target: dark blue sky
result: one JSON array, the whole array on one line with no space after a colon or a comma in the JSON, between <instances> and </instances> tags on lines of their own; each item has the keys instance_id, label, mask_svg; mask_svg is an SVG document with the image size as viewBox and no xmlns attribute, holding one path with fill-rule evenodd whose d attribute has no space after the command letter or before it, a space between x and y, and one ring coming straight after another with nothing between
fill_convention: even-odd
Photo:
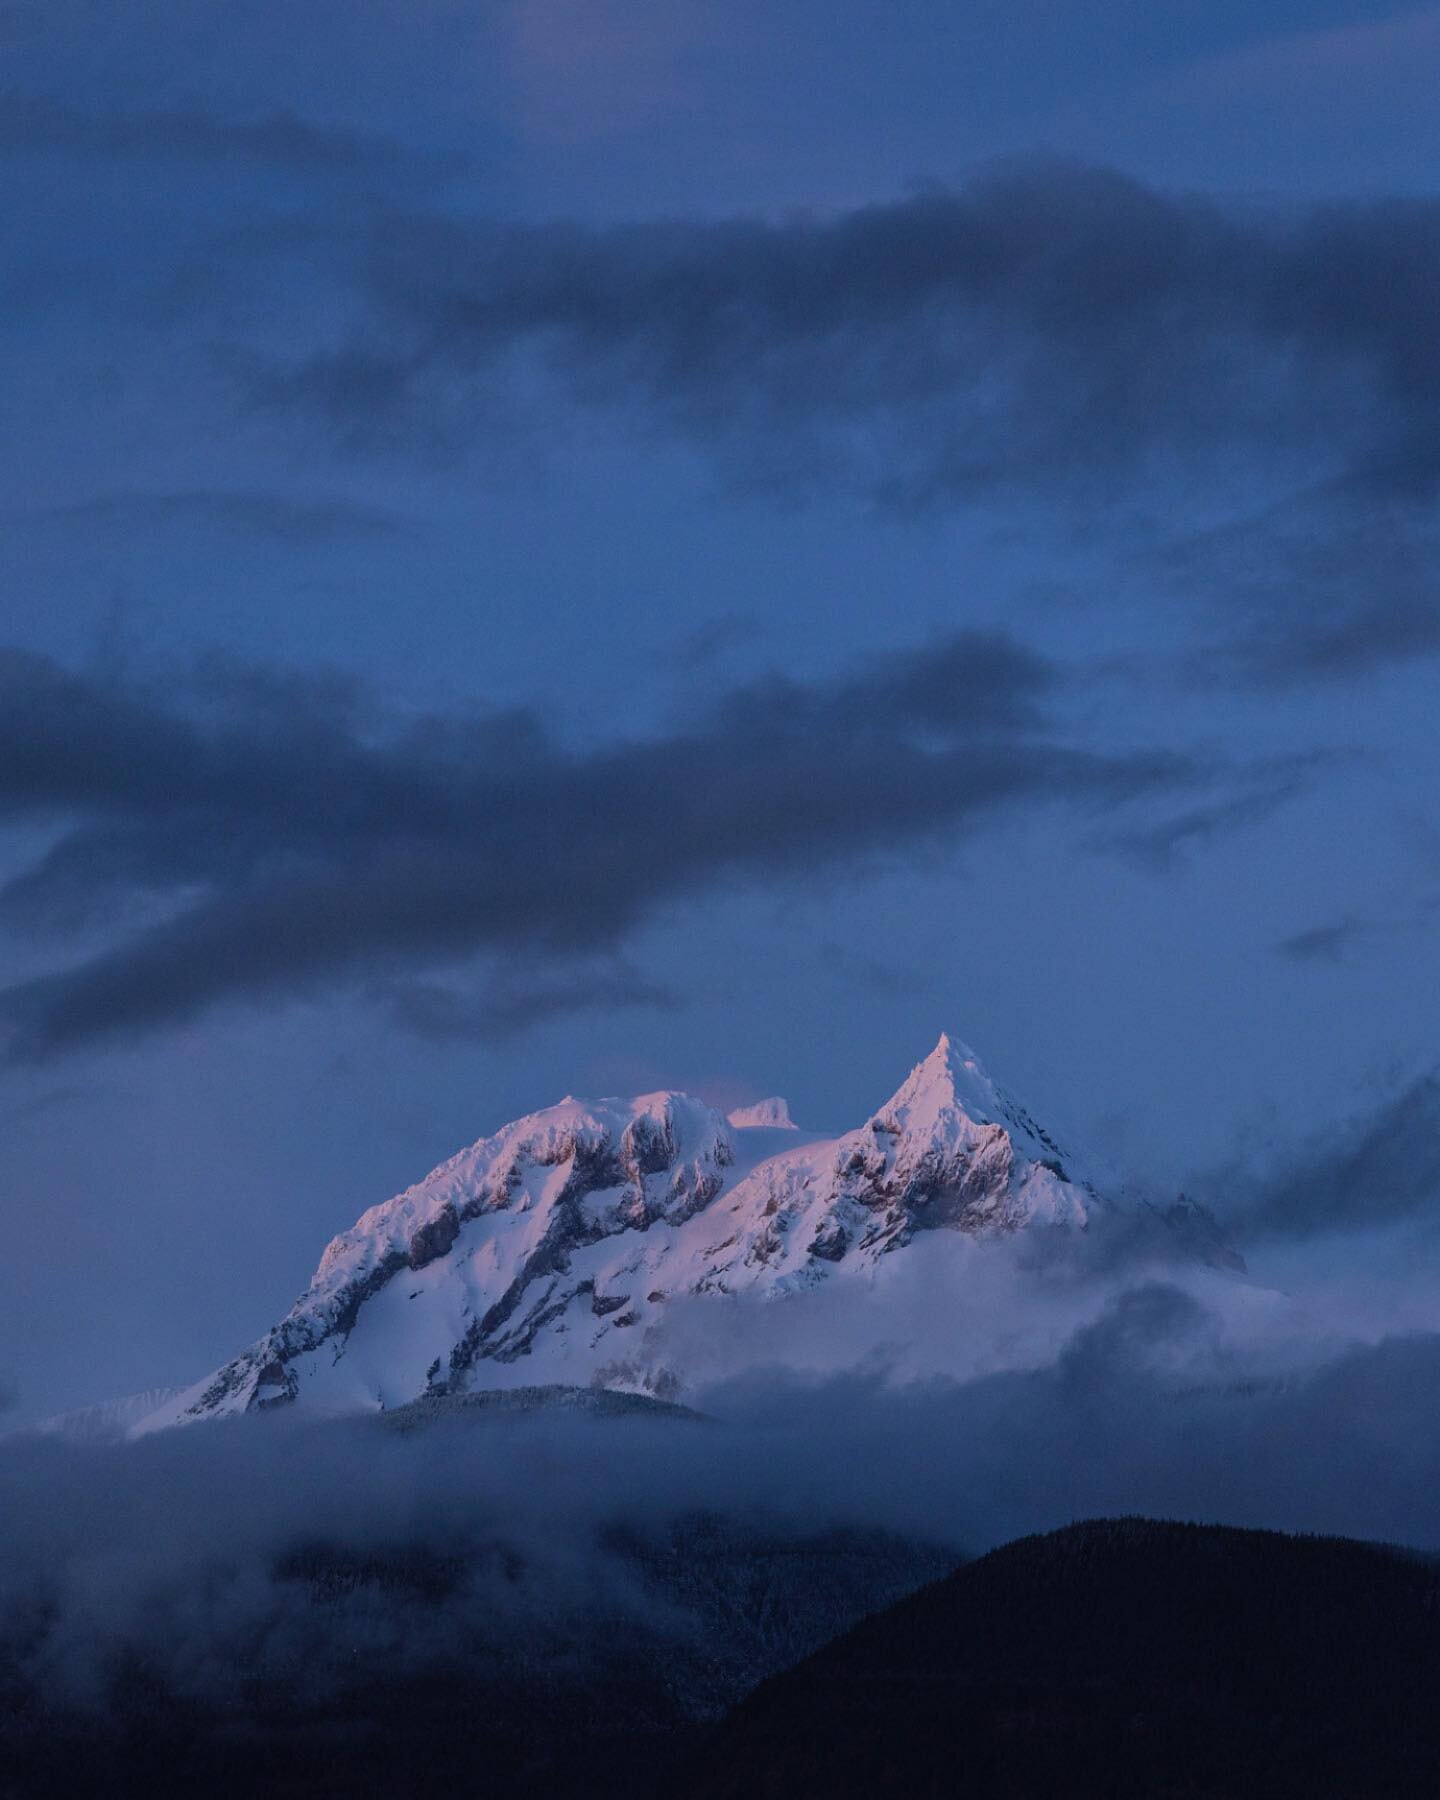
<instances>
[{"instance_id":1,"label":"dark blue sky","mask_svg":"<svg viewBox=\"0 0 1440 1800\"><path fill-rule=\"evenodd\" d=\"M1433 1062L1440 835L1435 816L1440 205L1435 199L1440 8L1215 4L775 5L604 0L80 5L0 4L0 149L10 228L0 243L3 532L0 536L0 1015L8 1058L0 1075L0 1373L34 1411L196 1374L260 1332L301 1287L328 1235L466 1140L565 1092L684 1085L725 1100L784 1090L804 1122L842 1128L864 1117L947 1025L1036 1107L1159 1189L1272 1154L1311 1156L1315 1134L1391 1106Z\"/></svg>"}]
</instances>

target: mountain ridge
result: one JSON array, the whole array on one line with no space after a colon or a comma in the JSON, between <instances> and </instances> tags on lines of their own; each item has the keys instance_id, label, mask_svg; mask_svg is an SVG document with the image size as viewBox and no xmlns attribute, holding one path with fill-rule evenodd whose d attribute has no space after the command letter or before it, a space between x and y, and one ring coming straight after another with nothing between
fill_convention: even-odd
<instances>
[{"instance_id":1,"label":"mountain ridge","mask_svg":"<svg viewBox=\"0 0 1440 1800\"><path fill-rule=\"evenodd\" d=\"M286 1316L252 1346L137 1424L136 1431L305 1400L324 1410L387 1408L432 1395L535 1382L611 1386L675 1397L684 1377L667 1359L665 1313L673 1300L752 1292L769 1299L875 1273L878 1263L937 1229L993 1238L1045 1227L1080 1233L1121 1208L1103 1193L1087 1167L990 1078L969 1046L946 1034L860 1127L832 1138L797 1130L778 1097L726 1114L672 1089L626 1099L566 1100L513 1121L442 1162L420 1182L367 1211L326 1247L311 1283Z\"/></svg>"}]
</instances>

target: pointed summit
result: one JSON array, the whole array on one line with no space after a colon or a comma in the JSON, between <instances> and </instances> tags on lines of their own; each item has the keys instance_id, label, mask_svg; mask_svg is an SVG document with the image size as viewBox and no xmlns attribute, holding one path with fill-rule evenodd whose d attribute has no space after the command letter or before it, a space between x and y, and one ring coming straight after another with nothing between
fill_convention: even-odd
<instances>
[{"instance_id":1,"label":"pointed summit","mask_svg":"<svg viewBox=\"0 0 1440 1800\"><path fill-rule=\"evenodd\" d=\"M943 1031L931 1053L914 1067L900 1088L876 1114L874 1119L902 1135L931 1132L944 1115L962 1114L977 1126L999 1121L1005 1109L998 1092L970 1047Z\"/></svg>"},{"instance_id":2,"label":"pointed summit","mask_svg":"<svg viewBox=\"0 0 1440 1800\"><path fill-rule=\"evenodd\" d=\"M1020 1103L994 1082L973 1050L961 1040L942 1031L934 1049L913 1070L890 1100L873 1117L871 1124L915 1146L956 1146L973 1142L991 1126L1000 1126L1008 1134L1020 1156L1072 1178L1078 1173L1053 1138Z\"/></svg>"}]
</instances>

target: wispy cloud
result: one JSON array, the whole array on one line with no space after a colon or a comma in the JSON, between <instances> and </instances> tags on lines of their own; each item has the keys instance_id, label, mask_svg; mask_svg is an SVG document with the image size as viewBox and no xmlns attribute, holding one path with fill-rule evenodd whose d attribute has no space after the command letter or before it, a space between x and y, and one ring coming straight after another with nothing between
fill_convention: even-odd
<instances>
[{"instance_id":1,"label":"wispy cloud","mask_svg":"<svg viewBox=\"0 0 1440 1800\"><path fill-rule=\"evenodd\" d=\"M1092 837L1091 846L1161 872L1176 868L1191 853L1237 831L1263 823L1313 785L1318 773L1335 765L1336 753L1322 751L1252 765L1227 793L1207 797L1158 818L1103 831Z\"/></svg>"},{"instance_id":2,"label":"wispy cloud","mask_svg":"<svg viewBox=\"0 0 1440 1800\"><path fill-rule=\"evenodd\" d=\"M12 1056L38 1057L105 1036L168 1027L222 1002L289 999L339 986L389 987L389 1004L431 1031L510 1028L522 1003L548 1013L613 995L614 957L658 908L726 882L774 882L912 853L1048 807L1085 820L1182 791L1224 793L1247 772L1168 751L1107 752L1070 741L1056 710L1062 671L1008 637L970 633L874 657L859 671L803 682L777 676L730 688L681 728L572 752L531 712L394 720L352 683L212 661L186 679L83 675L23 651L0 658L0 814L57 822L52 847L0 890L0 913L15 927L120 932L109 950L0 993ZM408 981L475 956L503 959L511 971L478 1009Z\"/></svg>"},{"instance_id":3,"label":"wispy cloud","mask_svg":"<svg viewBox=\"0 0 1440 1800\"><path fill-rule=\"evenodd\" d=\"M375 326L346 345L250 375L256 398L327 418L352 439L391 427L414 399L456 379L490 379L503 356L530 347L571 397L591 404L652 406L672 428L765 463L761 435L798 470L847 475L898 501L950 501L1000 486L1043 491L1129 480L1158 456L1304 451L1325 417L1332 476L1363 469L1378 492L1430 491L1440 474L1440 366L1425 331L1440 277L1440 202L1384 200L1285 212L1239 211L1193 197L1167 195L1109 172L1051 164L1006 167L959 191L939 191L823 217L608 226L494 226L435 216L386 214L365 228L315 225L329 258L341 250Z\"/></svg>"},{"instance_id":4,"label":"wispy cloud","mask_svg":"<svg viewBox=\"0 0 1440 1800\"><path fill-rule=\"evenodd\" d=\"M1203 686L1273 688L1352 681L1440 653L1440 541L1424 493L1429 463L1416 462L1408 470L1363 468L1216 529L1179 537L1138 559L1139 577L1157 596L1179 598L1219 624L1225 635L1190 658L1190 675Z\"/></svg>"},{"instance_id":5,"label":"wispy cloud","mask_svg":"<svg viewBox=\"0 0 1440 1800\"><path fill-rule=\"evenodd\" d=\"M1279 941L1274 947L1278 954L1291 960L1304 963L1340 963L1350 950L1373 934L1375 927L1369 922L1353 917L1302 930Z\"/></svg>"},{"instance_id":6,"label":"wispy cloud","mask_svg":"<svg viewBox=\"0 0 1440 1800\"><path fill-rule=\"evenodd\" d=\"M1440 921L1440 897L1425 894L1403 908L1378 908L1368 917L1351 912L1340 918L1323 921L1283 938L1272 947L1277 954L1299 963L1339 965L1364 948L1397 936L1429 934Z\"/></svg>"},{"instance_id":7,"label":"wispy cloud","mask_svg":"<svg viewBox=\"0 0 1440 1800\"><path fill-rule=\"evenodd\" d=\"M418 151L384 135L320 124L283 109L248 118L233 118L196 108L88 111L42 94L11 91L0 92L0 157L54 154L106 159L135 158L179 162L228 163L281 169L298 174L366 174L415 172L427 165L432 173L457 172L459 160Z\"/></svg>"},{"instance_id":8,"label":"wispy cloud","mask_svg":"<svg viewBox=\"0 0 1440 1800\"><path fill-rule=\"evenodd\" d=\"M1111 172L1049 162L995 169L969 185L823 215L584 226L498 224L393 208L277 228L276 254L315 257L355 307L353 327L281 356L259 340L219 346L218 363L249 410L305 421L345 454L460 451L498 427L501 393L540 416L568 406L605 409L700 444L740 488L792 498L840 487L900 511L1064 501L1094 529L1118 529L1141 499L1154 516L1253 469L1254 512L1235 529L1185 541L1144 571L1157 597L1222 615L1227 678L1267 683L1334 681L1440 651L1432 499L1440 484L1440 364L1429 325L1440 302L1440 202L1397 198L1259 209L1159 191Z\"/></svg>"},{"instance_id":9,"label":"wispy cloud","mask_svg":"<svg viewBox=\"0 0 1440 1800\"><path fill-rule=\"evenodd\" d=\"M1330 1123L1264 1167L1232 1167L1201 1182L1213 1190L1227 1226L1249 1240L1308 1239L1328 1234L1404 1227L1425 1219L1440 1223L1440 1071L1431 1070L1409 1080L1370 1107L1338 1112Z\"/></svg>"},{"instance_id":10,"label":"wispy cloud","mask_svg":"<svg viewBox=\"0 0 1440 1800\"><path fill-rule=\"evenodd\" d=\"M1440 7L1424 6L1391 13L1387 16L1281 33L1244 48L1190 63L1163 84L1172 96L1255 103L1291 95L1348 106L1394 105L1399 91L1433 80L1440 71Z\"/></svg>"},{"instance_id":11,"label":"wispy cloud","mask_svg":"<svg viewBox=\"0 0 1440 1800\"><path fill-rule=\"evenodd\" d=\"M622 959L604 962L542 968L503 966L483 985L458 986L452 982L419 978L399 979L377 985L369 995L399 1028L441 1042L468 1041L495 1042L512 1038L555 1019L586 1012L637 1009L675 1010L683 1004L682 996Z\"/></svg>"}]
</instances>

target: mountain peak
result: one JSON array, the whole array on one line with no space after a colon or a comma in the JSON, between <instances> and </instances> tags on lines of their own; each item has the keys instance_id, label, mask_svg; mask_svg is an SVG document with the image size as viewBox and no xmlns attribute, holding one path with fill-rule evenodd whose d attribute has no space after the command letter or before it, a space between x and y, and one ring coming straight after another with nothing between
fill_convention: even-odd
<instances>
[{"instance_id":1,"label":"mountain peak","mask_svg":"<svg viewBox=\"0 0 1440 1800\"><path fill-rule=\"evenodd\" d=\"M787 1101L781 1096L772 1096L749 1105L735 1108L727 1114L727 1122L735 1129L764 1128L790 1130L798 1129L790 1115Z\"/></svg>"},{"instance_id":2,"label":"mountain peak","mask_svg":"<svg viewBox=\"0 0 1440 1800\"><path fill-rule=\"evenodd\" d=\"M796 1131L779 1096L722 1115L697 1099L666 1090L629 1099L569 1100L513 1122L442 1164L421 1182L370 1210L326 1248L310 1286L283 1320L236 1359L144 1420L136 1430L227 1412L259 1410L300 1398L325 1411L396 1406L420 1397L554 1381L665 1390L687 1377L687 1328L666 1325L673 1301L749 1291L776 1298L835 1280L874 1280L891 1254L939 1228L986 1237L1039 1225L1084 1229L1106 1202L1020 1104L996 1086L968 1045L944 1032L886 1105L861 1126L834 1139Z\"/></svg>"},{"instance_id":3,"label":"mountain peak","mask_svg":"<svg viewBox=\"0 0 1440 1800\"><path fill-rule=\"evenodd\" d=\"M934 1125L943 1114L962 1113L976 1125L990 1124L1004 1111L999 1095L973 1051L961 1041L942 1031L933 1050L913 1068L902 1085L874 1117L904 1134Z\"/></svg>"},{"instance_id":4,"label":"mountain peak","mask_svg":"<svg viewBox=\"0 0 1440 1800\"><path fill-rule=\"evenodd\" d=\"M889 1101L872 1116L871 1125L912 1145L917 1155L927 1146L940 1152L970 1144L996 1127L1002 1128L1021 1157L1056 1172L1066 1181L1078 1176L1069 1158L1063 1156L1054 1138L1021 1104L994 1082L973 1050L961 1040L942 1031L933 1050L912 1071Z\"/></svg>"}]
</instances>

